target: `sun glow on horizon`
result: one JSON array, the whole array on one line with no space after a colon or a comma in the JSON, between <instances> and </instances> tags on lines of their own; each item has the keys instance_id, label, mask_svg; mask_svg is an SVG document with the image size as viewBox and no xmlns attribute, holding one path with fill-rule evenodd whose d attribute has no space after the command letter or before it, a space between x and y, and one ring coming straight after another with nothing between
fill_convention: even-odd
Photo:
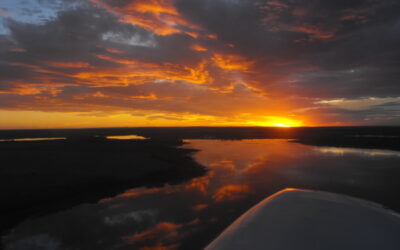
<instances>
[{"instance_id":1,"label":"sun glow on horizon","mask_svg":"<svg viewBox=\"0 0 400 250\"><path fill-rule=\"evenodd\" d=\"M275 125L273 126L280 127L293 127L289 124L276 123L272 125Z\"/></svg>"},{"instance_id":2,"label":"sun glow on horizon","mask_svg":"<svg viewBox=\"0 0 400 250\"><path fill-rule=\"evenodd\" d=\"M167 113L149 112L145 114L132 112L111 112L98 113L90 112L86 113L82 112L55 112L33 111L0 111L0 117L8 117L0 122L0 129L29 129L74 128L111 127L178 127L201 126L228 126L246 126L277 127L286 128L303 126L310 123L305 121L303 116L303 120L277 116L255 116L250 114L242 115L235 117L220 117L203 115L172 113Z\"/></svg>"},{"instance_id":3,"label":"sun glow on horizon","mask_svg":"<svg viewBox=\"0 0 400 250\"><path fill-rule=\"evenodd\" d=\"M297 120L292 119L283 117L266 117L265 120L259 121L252 121L249 123L257 126L270 127L280 127L284 128L297 127L303 126L303 121Z\"/></svg>"}]
</instances>

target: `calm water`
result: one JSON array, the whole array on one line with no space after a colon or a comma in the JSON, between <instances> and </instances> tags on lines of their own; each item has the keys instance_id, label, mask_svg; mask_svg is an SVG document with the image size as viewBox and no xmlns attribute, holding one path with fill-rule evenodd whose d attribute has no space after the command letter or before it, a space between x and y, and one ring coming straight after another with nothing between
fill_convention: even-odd
<instances>
[{"instance_id":1,"label":"calm water","mask_svg":"<svg viewBox=\"0 0 400 250\"><path fill-rule=\"evenodd\" d=\"M8 237L7 249L143 249L200 249L216 236L237 217L253 205L273 193L287 187L314 189L332 191L351 195L379 202L395 210L400 211L398 198L400 170L400 152L392 151L351 149L327 147L313 147L281 140L245 140L239 141L193 140L184 147L200 149L194 156L200 163L211 169L205 176L177 185L158 188L136 188L114 197L101 200L98 204L87 204L78 206L72 209L25 222L18 226Z\"/></svg>"},{"instance_id":2,"label":"calm water","mask_svg":"<svg viewBox=\"0 0 400 250\"><path fill-rule=\"evenodd\" d=\"M121 135L119 136L106 136L106 139L110 139L125 140L133 140L131 139L139 140L143 140L148 139L142 136L136 135Z\"/></svg>"},{"instance_id":3,"label":"calm water","mask_svg":"<svg viewBox=\"0 0 400 250\"><path fill-rule=\"evenodd\" d=\"M67 138L63 137L53 137L49 138L26 138L10 139L0 139L0 142L16 142L33 141L45 141L60 140L64 140Z\"/></svg>"},{"instance_id":4,"label":"calm water","mask_svg":"<svg viewBox=\"0 0 400 250\"><path fill-rule=\"evenodd\" d=\"M43 141L61 140L65 140L68 138L64 137L50 137L48 138L28 138L8 139L0 139L0 142L16 142ZM149 138L137 135L120 135L118 136L106 136L106 139L121 140L144 140Z\"/></svg>"}]
</instances>

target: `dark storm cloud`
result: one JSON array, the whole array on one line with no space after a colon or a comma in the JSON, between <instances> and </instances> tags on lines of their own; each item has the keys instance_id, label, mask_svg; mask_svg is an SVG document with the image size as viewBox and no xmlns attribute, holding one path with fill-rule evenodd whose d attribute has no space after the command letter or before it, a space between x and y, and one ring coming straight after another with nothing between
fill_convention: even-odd
<instances>
[{"instance_id":1,"label":"dark storm cloud","mask_svg":"<svg viewBox=\"0 0 400 250\"><path fill-rule=\"evenodd\" d=\"M11 32L11 39L13 43L8 45L8 50L2 52L1 58L10 67L21 68L34 74L36 73L32 66L43 64L47 61L62 61L66 62L87 61L95 64L95 59L92 55L92 52L96 51L96 47L100 39L100 35L105 31L114 28L116 22L116 18L103 11L89 8L79 8L69 11L61 12L57 19L47 22L43 25L39 25L19 22L11 20L8 21L8 27ZM18 70L13 70L15 74L9 73L17 80L34 80L18 73ZM1 80L7 80L2 77Z\"/></svg>"},{"instance_id":2,"label":"dark storm cloud","mask_svg":"<svg viewBox=\"0 0 400 250\"><path fill-rule=\"evenodd\" d=\"M90 3L86 3L76 8L60 12L57 18L42 25L25 23L9 20L8 27L11 33L10 37L2 36L0 42L5 45L1 47L1 59L0 72L4 72L1 76L1 81L12 80L25 80L29 82L38 83L31 76L37 74L39 65L41 75L54 77L53 81L72 84L76 83L72 77L66 75L66 73L72 74L81 71L85 66L81 63L85 62L87 67L110 68L117 68L121 65L113 61L99 58L98 54L110 55L107 49L121 50L121 53L111 53L115 59L133 59L145 62L153 62L160 63L167 62L184 64L197 62L199 58L188 48L192 41L188 36L179 34L163 37L156 36L139 27L119 22L117 16ZM60 63L57 67L51 62L63 62L65 67ZM78 63L78 67L73 67L72 63ZM152 48L152 44L157 45ZM71 66L67 67L69 62Z\"/></svg>"},{"instance_id":3,"label":"dark storm cloud","mask_svg":"<svg viewBox=\"0 0 400 250\"><path fill-rule=\"evenodd\" d=\"M289 94L326 98L345 97L353 98L365 96L400 96L399 73L398 69L400 65L400 19L398 14L400 10L400 3L396 1L359 0L355 1L284 0L278 1L208 1L196 0L190 1L178 0L177 5L186 17L216 33L221 40L235 45L239 51L243 54L257 59L259 72L269 72L277 76L270 81L256 83L258 87L268 91L271 86L277 84L283 88L289 87ZM274 66L275 61L282 62ZM313 70L303 70L308 67ZM354 71L359 73L345 73Z\"/></svg>"}]
</instances>

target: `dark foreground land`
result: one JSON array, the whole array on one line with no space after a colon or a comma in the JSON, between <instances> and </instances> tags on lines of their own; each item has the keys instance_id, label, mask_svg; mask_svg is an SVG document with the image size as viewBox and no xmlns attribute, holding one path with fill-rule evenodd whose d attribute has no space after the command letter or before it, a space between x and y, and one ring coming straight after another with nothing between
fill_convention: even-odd
<instances>
[{"instance_id":1,"label":"dark foreground land","mask_svg":"<svg viewBox=\"0 0 400 250\"><path fill-rule=\"evenodd\" d=\"M125 128L46 130L28 130L0 131L0 139L59 137L66 137L66 140L26 142L0 142L1 165L0 170L0 198L2 202L0 209L0 229L2 234L20 222L28 218L67 208L85 202L95 202L102 198L116 194L126 189L141 186L162 185L166 183L177 183L204 174L206 170L194 161L190 155L194 150L178 148L182 143L182 139L274 139L291 139L295 142L320 146L352 147L363 148L400 150L400 127L353 127L331 128L264 128L256 127L244 128L232 127L228 128L214 127L192 127L188 128ZM145 140L107 140L103 136L138 134L151 139Z\"/></svg>"},{"instance_id":2,"label":"dark foreground land","mask_svg":"<svg viewBox=\"0 0 400 250\"><path fill-rule=\"evenodd\" d=\"M183 143L179 141L129 140L109 140L102 138L76 138L72 140L65 140L30 142L0 142L0 157L1 161L0 174L0 199L2 204L0 208L0 228L3 234L17 223L31 216L37 216L69 207L85 202L95 202L100 199L137 186L154 186L166 183L177 183L204 174L205 169L194 161L189 155L194 151L176 147Z\"/></svg>"}]
</instances>

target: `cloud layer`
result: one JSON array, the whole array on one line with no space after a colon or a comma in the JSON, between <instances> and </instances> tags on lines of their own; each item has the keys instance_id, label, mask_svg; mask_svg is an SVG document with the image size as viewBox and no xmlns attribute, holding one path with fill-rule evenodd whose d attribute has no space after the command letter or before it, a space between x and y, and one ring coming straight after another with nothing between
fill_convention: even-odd
<instances>
[{"instance_id":1,"label":"cloud layer","mask_svg":"<svg viewBox=\"0 0 400 250\"><path fill-rule=\"evenodd\" d=\"M400 2L389 0L324 1L320 0L128 0L68 0L60 1L30 0L30 4L44 7L37 9L31 8L31 18L23 17L17 10L24 8L22 1L6 1L0 5L0 73L0 109L16 112L22 111L71 112L95 116L105 116L115 114L128 114L145 120L174 125L272 125L281 121L300 122L299 125L392 125L399 124L400 69Z\"/></svg>"}]
</instances>

